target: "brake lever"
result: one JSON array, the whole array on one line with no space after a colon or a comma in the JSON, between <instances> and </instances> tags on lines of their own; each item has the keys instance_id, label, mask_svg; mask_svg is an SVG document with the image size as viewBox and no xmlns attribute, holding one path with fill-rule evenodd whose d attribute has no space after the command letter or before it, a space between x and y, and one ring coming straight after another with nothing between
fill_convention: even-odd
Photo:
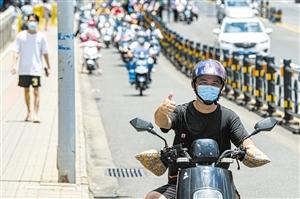
<instances>
[{"instance_id":1,"label":"brake lever","mask_svg":"<svg viewBox=\"0 0 300 199\"><path fill-rule=\"evenodd\" d=\"M236 158L237 166L238 164L237 170L240 170L240 164L238 158Z\"/></svg>"}]
</instances>

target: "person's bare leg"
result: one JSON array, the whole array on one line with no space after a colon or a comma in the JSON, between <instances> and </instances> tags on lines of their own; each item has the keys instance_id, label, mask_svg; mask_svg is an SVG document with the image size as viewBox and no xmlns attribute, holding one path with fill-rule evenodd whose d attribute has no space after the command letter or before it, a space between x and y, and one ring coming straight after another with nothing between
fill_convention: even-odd
<instances>
[{"instance_id":1,"label":"person's bare leg","mask_svg":"<svg viewBox=\"0 0 300 199\"><path fill-rule=\"evenodd\" d=\"M48 25L49 19L46 18L45 20L45 24L44 29L46 32L48 29Z\"/></svg>"},{"instance_id":2,"label":"person's bare leg","mask_svg":"<svg viewBox=\"0 0 300 199\"><path fill-rule=\"evenodd\" d=\"M148 193L144 198L145 199L165 199L167 198L163 195L155 191L152 191Z\"/></svg>"},{"instance_id":3,"label":"person's bare leg","mask_svg":"<svg viewBox=\"0 0 300 199\"><path fill-rule=\"evenodd\" d=\"M35 88L34 89L34 122L40 122L38 117L40 102L40 95L39 88L37 87Z\"/></svg>"},{"instance_id":4,"label":"person's bare leg","mask_svg":"<svg viewBox=\"0 0 300 199\"><path fill-rule=\"evenodd\" d=\"M27 114L25 120L26 121L30 121L32 118L31 119L32 115L30 103L30 88L28 87L29 88L24 88L24 93L25 101L27 109Z\"/></svg>"}]
</instances>

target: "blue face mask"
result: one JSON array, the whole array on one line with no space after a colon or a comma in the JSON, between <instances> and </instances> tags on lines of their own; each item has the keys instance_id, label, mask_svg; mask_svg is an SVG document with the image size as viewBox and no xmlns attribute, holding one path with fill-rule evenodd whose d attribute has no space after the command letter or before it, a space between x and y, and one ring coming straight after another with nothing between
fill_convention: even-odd
<instances>
[{"instance_id":1,"label":"blue face mask","mask_svg":"<svg viewBox=\"0 0 300 199\"><path fill-rule=\"evenodd\" d=\"M214 103L218 98L220 92L220 88L208 85L199 85L197 91L198 95L203 99L201 99L205 104L210 105Z\"/></svg>"},{"instance_id":2,"label":"blue face mask","mask_svg":"<svg viewBox=\"0 0 300 199\"><path fill-rule=\"evenodd\" d=\"M28 22L28 29L34 31L37 29L37 22L31 21L32 22Z\"/></svg>"}]
</instances>

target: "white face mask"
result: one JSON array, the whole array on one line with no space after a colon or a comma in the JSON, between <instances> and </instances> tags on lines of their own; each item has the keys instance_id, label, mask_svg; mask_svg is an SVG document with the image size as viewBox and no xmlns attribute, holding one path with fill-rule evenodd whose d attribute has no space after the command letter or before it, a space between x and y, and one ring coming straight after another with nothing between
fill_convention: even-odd
<instances>
[{"instance_id":1,"label":"white face mask","mask_svg":"<svg viewBox=\"0 0 300 199\"><path fill-rule=\"evenodd\" d=\"M35 31L37 28L37 22L33 21L29 21L31 22L28 22L28 29L32 31Z\"/></svg>"}]
</instances>

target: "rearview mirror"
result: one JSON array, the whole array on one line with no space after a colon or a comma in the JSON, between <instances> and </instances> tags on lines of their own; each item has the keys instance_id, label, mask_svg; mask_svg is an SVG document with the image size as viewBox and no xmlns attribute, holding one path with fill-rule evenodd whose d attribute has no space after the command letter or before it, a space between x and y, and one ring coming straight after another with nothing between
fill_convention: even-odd
<instances>
[{"instance_id":1,"label":"rearview mirror","mask_svg":"<svg viewBox=\"0 0 300 199\"><path fill-rule=\"evenodd\" d=\"M138 132L141 131L148 131L153 129L154 128L151 122L148 122L143 120L139 118L134 118L136 119L132 119L130 122L130 123Z\"/></svg>"},{"instance_id":2,"label":"rearview mirror","mask_svg":"<svg viewBox=\"0 0 300 199\"><path fill-rule=\"evenodd\" d=\"M220 33L220 29L218 28L214 28L213 31L214 34L219 35Z\"/></svg>"},{"instance_id":3,"label":"rearview mirror","mask_svg":"<svg viewBox=\"0 0 300 199\"><path fill-rule=\"evenodd\" d=\"M266 28L265 31L267 34L270 34L274 31L270 28Z\"/></svg>"},{"instance_id":4,"label":"rearview mirror","mask_svg":"<svg viewBox=\"0 0 300 199\"><path fill-rule=\"evenodd\" d=\"M266 118L256 123L254 127L257 132L264 131L268 131L272 130L275 125L277 124L277 120L271 117L267 117L269 118Z\"/></svg>"},{"instance_id":5,"label":"rearview mirror","mask_svg":"<svg viewBox=\"0 0 300 199\"><path fill-rule=\"evenodd\" d=\"M166 148L168 145L166 139L165 139L156 133L153 129L154 127L151 122L148 122L143 120L139 118L135 118L131 120L130 123L138 132L141 131L146 131L158 137L164 141L165 145Z\"/></svg>"}]
</instances>

